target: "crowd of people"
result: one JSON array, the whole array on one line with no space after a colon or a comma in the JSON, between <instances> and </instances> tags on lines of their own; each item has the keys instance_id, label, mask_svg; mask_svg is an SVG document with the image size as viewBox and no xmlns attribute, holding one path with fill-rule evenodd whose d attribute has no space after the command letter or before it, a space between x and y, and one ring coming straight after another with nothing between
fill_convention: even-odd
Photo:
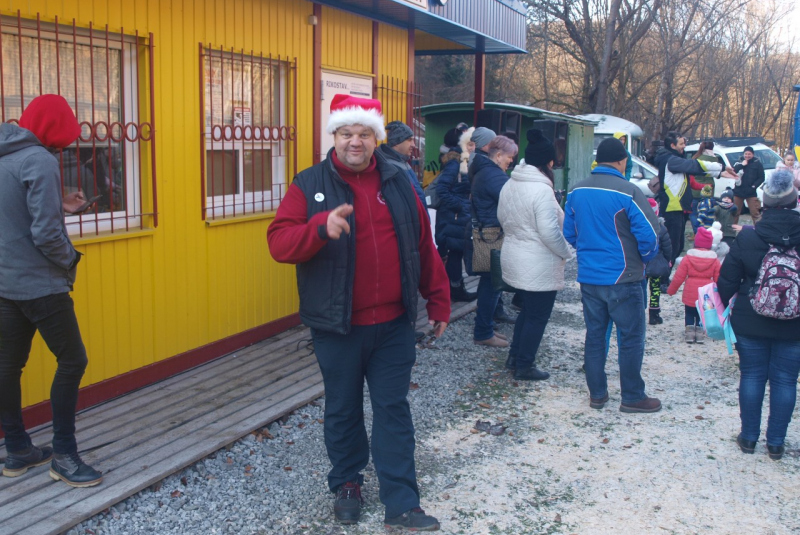
<instances>
[{"instance_id":1,"label":"crowd of people","mask_svg":"<svg viewBox=\"0 0 800 535\"><path fill-rule=\"evenodd\" d=\"M648 308L650 325L660 325L660 293L676 294L683 286L686 343L703 343L705 336L696 304L699 287L716 282L722 302L735 308L730 321L736 335L741 374L739 393L741 429L737 442L742 452L753 454L761 431L761 409L767 382L771 388L766 440L769 457L780 460L795 401L800 360L800 214L797 210L800 173L791 153L768 179L750 147L734 168L725 168L709 155L714 146L704 143L694 159L684 157L685 137L669 133L652 156L658 167L657 197L649 199L630 180L631 155L619 135L600 142L590 175L574 185L563 204L555 189L555 147L538 128L525 132L526 147L521 156L515 137L461 124L447 132L441 151L441 173L436 182L437 216L433 233L424 192L409 164L415 144L413 130L399 121L385 125L380 101L336 94L325 130L335 142L323 161L299 173L288 188L266 236L274 260L296 265L300 318L310 329L325 389L324 443L332 466L327 478L337 522L354 525L361 518L363 473L372 454L387 527L429 532L439 529L439 521L421 508L415 464L415 433L407 397L416 354L415 324L419 296L423 297L434 337L443 336L450 318L451 301L477 301L473 338L474 344L507 351L506 367L521 381L546 381L550 374L537 366L537 355L559 291L565 287L565 264L576 258L586 331L583 359L591 409L603 409L610 399L605 369L612 329L617 328L621 412L650 413L662 410L661 400L648 396L642 373ZM0 383L0 416L8 453L2 474L13 478L49 461L51 477L79 487L100 484L103 475L80 460L75 439L75 404L87 360L70 295L79 258L64 226L64 212L77 212L87 203L80 193L61 197L58 162L50 151L73 143L81 129L64 98L47 94L31 101L17 124L0 124ZM22 424L20 377L37 330L58 359L52 392L53 447L35 447ZM714 183L723 173L739 177L736 188L714 199ZM366 380L373 412L372 437L367 436L363 403ZM520 314L514 319L502 306L501 291L512 291ZM466 290L463 271L480 276L476 293ZM511 341L495 328L498 321L515 323ZM754 225L740 226L737 219L746 202ZM687 222L692 220L693 246L684 254ZM499 251L499 275L483 255ZM763 182L763 209L754 191Z\"/></svg>"}]
</instances>

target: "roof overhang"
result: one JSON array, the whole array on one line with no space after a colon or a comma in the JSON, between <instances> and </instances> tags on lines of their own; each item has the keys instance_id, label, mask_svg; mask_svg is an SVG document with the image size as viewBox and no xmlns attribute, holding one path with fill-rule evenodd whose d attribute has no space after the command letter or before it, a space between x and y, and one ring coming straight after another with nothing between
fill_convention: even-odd
<instances>
[{"instance_id":1,"label":"roof overhang","mask_svg":"<svg viewBox=\"0 0 800 535\"><path fill-rule=\"evenodd\" d=\"M561 121L565 121L574 124L578 124L586 126L597 126L597 121L591 120L581 116L576 116L529 106L510 103L494 102L486 102L483 109L495 109L519 112L522 116ZM445 112L459 112L472 113L474 109L474 102L449 102L451 103L433 104L420 107L420 112L423 117Z\"/></svg>"},{"instance_id":2,"label":"roof overhang","mask_svg":"<svg viewBox=\"0 0 800 535\"><path fill-rule=\"evenodd\" d=\"M491 54L526 53L526 14L518 0L450 0L443 7L434 0L315 0L315 2L410 30L417 30L454 44L452 49L439 45L433 50L417 49L416 55L444 54L448 53L459 54L480 52Z\"/></svg>"}]
</instances>

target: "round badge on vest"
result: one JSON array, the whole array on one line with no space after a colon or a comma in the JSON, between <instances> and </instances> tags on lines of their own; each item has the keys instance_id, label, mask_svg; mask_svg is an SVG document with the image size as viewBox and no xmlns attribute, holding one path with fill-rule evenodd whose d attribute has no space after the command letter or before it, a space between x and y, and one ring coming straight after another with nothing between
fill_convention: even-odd
<instances>
[{"instance_id":1,"label":"round badge on vest","mask_svg":"<svg viewBox=\"0 0 800 535\"><path fill-rule=\"evenodd\" d=\"M324 194L320 192L319 192L315 194L314 199L318 202L322 202L325 198Z\"/></svg>"}]
</instances>

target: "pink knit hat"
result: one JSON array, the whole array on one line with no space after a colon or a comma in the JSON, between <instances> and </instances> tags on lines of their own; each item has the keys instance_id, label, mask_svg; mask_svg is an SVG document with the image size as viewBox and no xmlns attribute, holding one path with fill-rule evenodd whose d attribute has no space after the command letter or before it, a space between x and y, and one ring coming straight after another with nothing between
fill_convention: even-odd
<instances>
[{"instance_id":1,"label":"pink knit hat","mask_svg":"<svg viewBox=\"0 0 800 535\"><path fill-rule=\"evenodd\" d=\"M711 249L713 242L713 236L711 232L703 227L699 227L695 236L694 243L695 248Z\"/></svg>"}]
</instances>

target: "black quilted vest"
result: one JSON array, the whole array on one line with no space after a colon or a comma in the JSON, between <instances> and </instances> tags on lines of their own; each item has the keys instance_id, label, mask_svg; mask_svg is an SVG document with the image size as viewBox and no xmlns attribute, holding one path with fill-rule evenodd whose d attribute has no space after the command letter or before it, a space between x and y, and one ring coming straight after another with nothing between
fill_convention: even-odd
<instances>
[{"instance_id":1,"label":"black quilted vest","mask_svg":"<svg viewBox=\"0 0 800 535\"><path fill-rule=\"evenodd\" d=\"M344 235L338 240L331 240L310 260L296 266L300 305L300 318L307 326L325 331L347 334L351 328L352 301L355 269L355 237L358 230L355 225L355 217L352 213L348 219L351 231L349 235ZM398 241L401 264L401 280L403 301L409 321L414 323L417 313L417 300L421 269L418 246L421 229L416 195L408 180L407 175L390 162L378 151L374 151L381 179L381 191L391 215ZM303 192L307 201L307 215L309 219L317 213L331 210L344 203L353 203L353 192L334 168L330 150L325 160L301 172L295 177L294 182Z\"/></svg>"}]
</instances>

